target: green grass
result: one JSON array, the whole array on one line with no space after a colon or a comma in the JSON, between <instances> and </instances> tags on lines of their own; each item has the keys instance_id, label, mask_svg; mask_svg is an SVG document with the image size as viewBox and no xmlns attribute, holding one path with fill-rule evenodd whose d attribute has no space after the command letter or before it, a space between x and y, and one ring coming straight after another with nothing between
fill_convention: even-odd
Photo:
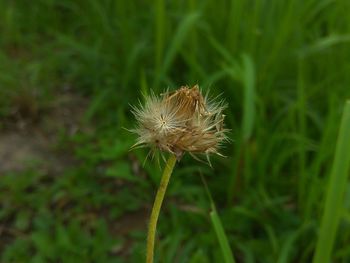
<instances>
[{"instance_id":1,"label":"green grass","mask_svg":"<svg viewBox=\"0 0 350 263\"><path fill-rule=\"evenodd\" d=\"M350 145L349 141L350 129L350 101L347 101L345 105L338 138L337 143L335 157L327 192L324 211L316 250L313 262L330 262L331 254L333 248L335 239L339 225L344 209L343 205L344 201L343 200L346 190L350 164Z\"/></svg>"},{"instance_id":2,"label":"green grass","mask_svg":"<svg viewBox=\"0 0 350 263\"><path fill-rule=\"evenodd\" d=\"M57 169L41 169L42 165L54 166L49 159L30 164L23 171L10 171L0 175L0 230L0 262L142 262L144 257L147 219L161 173L156 162L147 162L142 166L147 150L128 151L136 138L123 128L131 128L135 124L129 107L151 90L159 92L168 88L173 89L185 84L198 84L215 96L220 94L230 104L225 114L232 141L222 151L227 158L213 157L211 168L186 156L177 167L169 187L159 223L156 259L160 262L225 262L220 243L209 215L210 205L200 179L198 168L206 178L227 240L236 262L322 262L317 256L328 262L343 263L350 261L350 238L348 169L338 173L335 169L339 164L336 146L343 106L350 97L350 4L348 0L330 1L303 0L263 1L156 1L152 4L141 1L83 0L71 1L40 0L31 5L24 1L0 1L0 141L3 135L49 130L47 119L55 121L55 107L63 96L82 97L89 102L79 123L87 128L70 129L64 126L55 132L48 148L62 159L70 159L73 163ZM327 240L327 224L333 225L332 238ZM331 207L341 213L330 220ZM339 196L331 202L335 190ZM22 123L31 123L22 130ZM5 157L0 164L10 162ZM330 256L329 261L320 252Z\"/></svg>"}]
</instances>

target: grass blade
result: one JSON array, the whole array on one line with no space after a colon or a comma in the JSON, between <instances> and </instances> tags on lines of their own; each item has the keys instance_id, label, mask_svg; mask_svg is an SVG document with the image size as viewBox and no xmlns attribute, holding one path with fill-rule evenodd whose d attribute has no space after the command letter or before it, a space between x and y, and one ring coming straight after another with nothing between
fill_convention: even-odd
<instances>
[{"instance_id":1,"label":"grass blade","mask_svg":"<svg viewBox=\"0 0 350 263\"><path fill-rule=\"evenodd\" d=\"M226 235L220 219L214 206L213 205L213 209L210 213L210 217L220 245L223 254L224 260L225 263L235 263L234 258Z\"/></svg>"},{"instance_id":2,"label":"grass blade","mask_svg":"<svg viewBox=\"0 0 350 263\"><path fill-rule=\"evenodd\" d=\"M244 107L243 114L244 112L242 132L243 130L243 140L246 141L250 138L252 133L254 124L255 108L255 72L253 62L249 55L244 54L242 57L243 61L243 72L242 81L244 88Z\"/></svg>"},{"instance_id":3,"label":"grass blade","mask_svg":"<svg viewBox=\"0 0 350 263\"><path fill-rule=\"evenodd\" d=\"M345 105L336 146L335 156L328 186L324 212L322 218L321 226L314 256L313 263L326 263L330 262L331 254L343 207L343 202L342 202L346 188L346 184L350 161L350 142L349 138L350 130L350 101L347 101Z\"/></svg>"},{"instance_id":4,"label":"grass blade","mask_svg":"<svg viewBox=\"0 0 350 263\"><path fill-rule=\"evenodd\" d=\"M154 2L155 4L155 15L156 13L155 20L155 59L156 71L159 72L161 66L161 62L163 58L164 49L165 41L165 26L166 20L165 9L165 5L164 0L158 0Z\"/></svg>"},{"instance_id":5,"label":"grass blade","mask_svg":"<svg viewBox=\"0 0 350 263\"><path fill-rule=\"evenodd\" d=\"M180 49L185 41L188 35L191 31L196 25L197 20L199 19L200 15L199 13L190 13L183 18L176 31L169 47L165 55L160 75L157 77L155 86L155 90L157 90L157 88L161 80L166 74L177 54Z\"/></svg>"},{"instance_id":6,"label":"grass blade","mask_svg":"<svg viewBox=\"0 0 350 263\"><path fill-rule=\"evenodd\" d=\"M327 49L339 44L346 43L348 44L350 41L350 35L332 35L325 37L318 40L313 44L309 46L307 46L303 48L299 51L299 55L303 57L303 56L307 57L306 56L325 51Z\"/></svg>"},{"instance_id":7,"label":"grass blade","mask_svg":"<svg viewBox=\"0 0 350 263\"><path fill-rule=\"evenodd\" d=\"M235 263L235 262L232 251L229 244L228 239L226 235L222 224L217 212L215 204L213 200L208 186L204 178L201 173L201 178L208 196L210 200L211 206L210 218L211 220L216 234L221 248L224 260L225 263Z\"/></svg>"},{"instance_id":8,"label":"grass blade","mask_svg":"<svg viewBox=\"0 0 350 263\"><path fill-rule=\"evenodd\" d=\"M184 17L178 28L176 32L169 48L165 56L164 61L163 68L164 74L166 73L174 59L177 51L178 51L186 39L188 35L188 34L195 25L200 16L198 13L190 13Z\"/></svg>"},{"instance_id":9,"label":"grass blade","mask_svg":"<svg viewBox=\"0 0 350 263\"><path fill-rule=\"evenodd\" d=\"M294 253L296 249L296 243L306 231L310 229L311 225L312 224L304 224L306 225L302 225L299 229L290 233L285 240L281 245L281 247L278 258L277 263L284 263L293 262L292 258L291 258Z\"/></svg>"}]
</instances>

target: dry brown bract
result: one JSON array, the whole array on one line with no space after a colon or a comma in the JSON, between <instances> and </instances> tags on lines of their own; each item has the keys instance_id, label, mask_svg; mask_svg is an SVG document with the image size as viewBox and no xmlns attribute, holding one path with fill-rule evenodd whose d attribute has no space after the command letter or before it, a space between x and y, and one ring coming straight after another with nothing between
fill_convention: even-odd
<instances>
[{"instance_id":1,"label":"dry brown bract","mask_svg":"<svg viewBox=\"0 0 350 263\"><path fill-rule=\"evenodd\" d=\"M158 97L153 94L145 98L145 104L138 107L133 107L133 112L138 122L137 128L132 131L138 135L137 143L133 146L150 146L152 150L157 149L175 154L179 160L186 151L191 154L204 153L208 158L211 153L219 154L218 151L223 141L227 140L227 136L225 135L227 131L224 127L224 116L222 112L227 106L223 101L217 101L208 98L208 93L204 98L197 84L193 87L184 86L173 92L167 92Z\"/></svg>"}]
</instances>

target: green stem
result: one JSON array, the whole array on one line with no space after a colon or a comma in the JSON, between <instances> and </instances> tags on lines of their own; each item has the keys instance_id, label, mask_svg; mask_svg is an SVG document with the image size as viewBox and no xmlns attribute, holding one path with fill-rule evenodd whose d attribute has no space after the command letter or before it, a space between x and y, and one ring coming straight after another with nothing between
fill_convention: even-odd
<instances>
[{"instance_id":1,"label":"green stem","mask_svg":"<svg viewBox=\"0 0 350 263\"><path fill-rule=\"evenodd\" d=\"M160 184L157 192L155 200L153 206L150 219L147 240L147 250L146 263L153 263L154 247L157 223L161 207L167 187L169 180L176 162L176 157L175 155L171 155L168 160L164 169Z\"/></svg>"}]
</instances>

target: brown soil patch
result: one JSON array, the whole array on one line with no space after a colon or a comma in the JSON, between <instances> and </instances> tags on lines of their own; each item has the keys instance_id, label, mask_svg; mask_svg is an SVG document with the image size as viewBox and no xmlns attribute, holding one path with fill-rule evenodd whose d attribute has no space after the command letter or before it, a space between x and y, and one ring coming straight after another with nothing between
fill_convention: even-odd
<instances>
[{"instance_id":1,"label":"brown soil patch","mask_svg":"<svg viewBox=\"0 0 350 263\"><path fill-rule=\"evenodd\" d=\"M14 172L18 172L29 168L35 166L36 169L42 169L52 171L60 171L73 162L74 162L72 155L67 152L66 153L58 152L60 145L60 135L63 134L73 135L80 130L88 128L82 124L82 121L87 104L87 100L74 94L63 94L56 97L54 102L48 105L45 109L41 109L37 114L24 118L22 113L15 109L21 109L21 105L14 105L14 114L7 119L2 121L4 127L0 132L0 174Z\"/></svg>"}]
</instances>

